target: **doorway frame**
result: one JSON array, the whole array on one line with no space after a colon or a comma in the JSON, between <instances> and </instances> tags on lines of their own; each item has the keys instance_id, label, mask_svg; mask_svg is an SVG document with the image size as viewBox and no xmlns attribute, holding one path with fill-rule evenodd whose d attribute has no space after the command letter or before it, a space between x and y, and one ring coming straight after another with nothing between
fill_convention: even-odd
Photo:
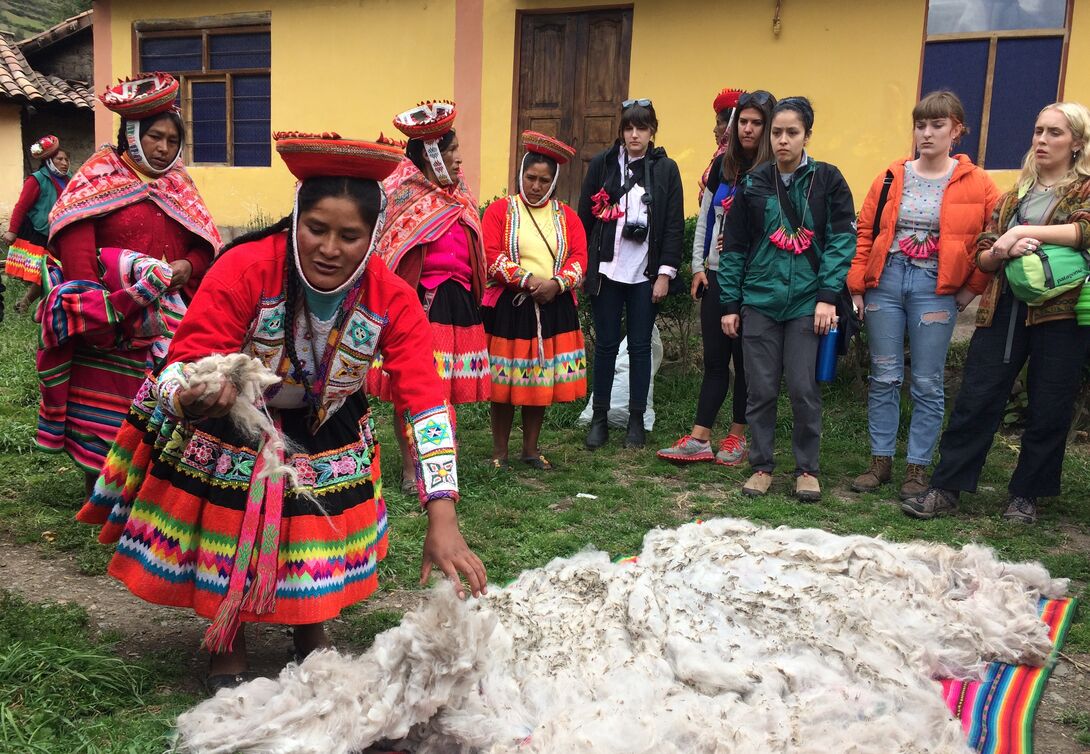
<instances>
[{"instance_id":1,"label":"doorway frame","mask_svg":"<svg viewBox=\"0 0 1090 754\"><path fill-rule=\"evenodd\" d=\"M635 15L634 2L613 4L595 4L547 8L515 9L514 50L512 76L512 98L509 155L509 168L508 189L517 193L517 183L521 143L519 127L519 110L521 77L522 21L525 16L552 15L566 13L571 14L601 11L629 11L632 15L632 27L635 25ZM628 96L631 88L632 29L629 29L629 59L627 85L629 91L623 96Z\"/></svg>"}]
</instances>

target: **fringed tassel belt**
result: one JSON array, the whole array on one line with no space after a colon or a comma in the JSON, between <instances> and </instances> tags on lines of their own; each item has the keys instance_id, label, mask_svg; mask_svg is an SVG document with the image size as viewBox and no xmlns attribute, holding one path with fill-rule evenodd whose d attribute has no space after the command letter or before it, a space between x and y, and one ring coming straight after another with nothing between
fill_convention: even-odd
<instances>
[{"instance_id":1,"label":"fringed tassel belt","mask_svg":"<svg viewBox=\"0 0 1090 754\"><path fill-rule=\"evenodd\" d=\"M531 302L534 308L536 327L536 336L538 356L539 363L543 369L546 367L541 315L541 310L540 305L528 294L523 292L516 295L513 300L513 306L519 306L526 302Z\"/></svg>"}]
</instances>

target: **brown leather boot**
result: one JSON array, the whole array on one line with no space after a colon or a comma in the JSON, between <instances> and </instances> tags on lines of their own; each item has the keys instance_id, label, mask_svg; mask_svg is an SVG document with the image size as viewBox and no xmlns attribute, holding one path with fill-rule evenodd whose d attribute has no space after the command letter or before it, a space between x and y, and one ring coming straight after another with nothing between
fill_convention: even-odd
<instances>
[{"instance_id":1,"label":"brown leather boot","mask_svg":"<svg viewBox=\"0 0 1090 754\"><path fill-rule=\"evenodd\" d=\"M876 490L882 485L890 481L892 476L892 458L885 456L872 456L871 464L867 471L855 478L851 485L851 489L856 492L871 492Z\"/></svg>"},{"instance_id":2,"label":"brown leather boot","mask_svg":"<svg viewBox=\"0 0 1090 754\"><path fill-rule=\"evenodd\" d=\"M900 490L900 496L901 500L908 500L921 496L926 493L929 486L929 481L925 466L914 464L908 464L905 471L904 480Z\"/></svg>"}]
</instances>

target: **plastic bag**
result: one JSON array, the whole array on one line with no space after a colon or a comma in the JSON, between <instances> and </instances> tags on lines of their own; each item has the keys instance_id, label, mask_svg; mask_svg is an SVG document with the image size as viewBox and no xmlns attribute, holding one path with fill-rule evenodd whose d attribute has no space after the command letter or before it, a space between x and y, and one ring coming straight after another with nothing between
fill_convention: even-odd
<instances>
[{"instance_id":1,"label":"plastic bag","mask_svg":"<svg viewBox=\"0 0 1090 754\"><path fill-rule=\"evenodd\" d=\"M626 337L621 342L617 356L608 419L609 424L618 427L627 427L629 413L629 360ZM654 391L654 381L663 359L663 346L657 324L653 326L651 337L651 378L647 398L647 409L644 415L644 426L647 431L653 431L655 419L655 413L653 405ZM588 403L577 420L580 425L589 424L593 414L593 391L588 395Z\"/></svg>"}]
</instances>

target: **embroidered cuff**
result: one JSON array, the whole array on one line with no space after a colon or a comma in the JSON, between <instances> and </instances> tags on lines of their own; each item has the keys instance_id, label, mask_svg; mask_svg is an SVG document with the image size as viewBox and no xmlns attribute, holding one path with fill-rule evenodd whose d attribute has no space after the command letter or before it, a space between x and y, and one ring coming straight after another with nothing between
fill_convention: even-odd
<instances>
[{"instance_id":1,"label":"embroidered cuff","mask_svg":"<svg viewBox=\"0 0 1090 754\"><path fill-rule=\"evenodd\" d=\"M143 306L148 306L159 299L165 292L171 283L172 271L168 265L157 262L148 268L137 282L129 289L133 299Z\"/></svg>"},{"instance_id":2,"label":"embroidered cuff","mask_svg":"<svg viewBox=\"0 0 1090 754\"><path fill-rule=\"evenodd\" d=\"M178 401L178 395L186 379L185 363L175 362L164 368L160 373L155 388L155 396L161 408L178 419L184 419L185 415L182 407Z\"/></svg>"},{"instance_id":3,"label":"embroidered cuff","mask_svg":"<svg viewBox=\"0 0 1090 754\"><path fill-rule=\"evenodd\" d=\"M459 499L457 479L456 452L453 429L447 405L441 405L406 418L406 430L409 434L410 445L415 449L418 488L421 504L425 506L431 500L443 497Z\"/></svg>"}]
</instances>

